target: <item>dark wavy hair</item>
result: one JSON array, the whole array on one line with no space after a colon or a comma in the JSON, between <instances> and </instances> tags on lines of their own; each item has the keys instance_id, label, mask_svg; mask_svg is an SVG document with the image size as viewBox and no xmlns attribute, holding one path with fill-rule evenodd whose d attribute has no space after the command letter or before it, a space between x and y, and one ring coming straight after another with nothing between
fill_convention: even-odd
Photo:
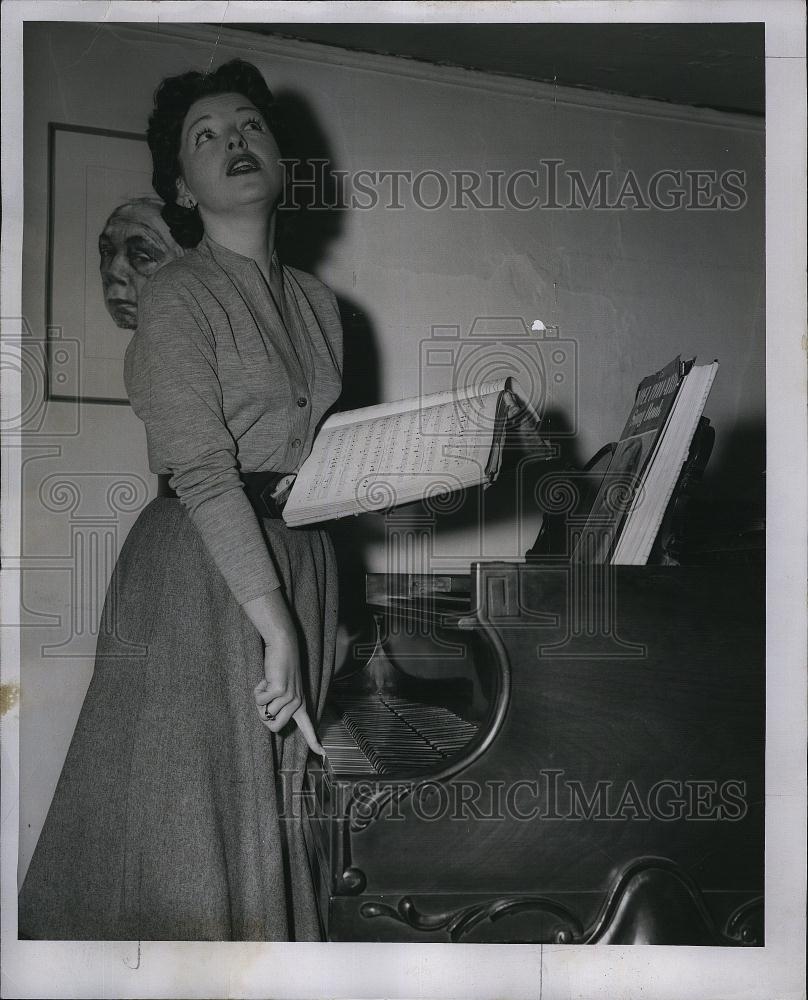
<instances>
[{"instance_id":1,"label":"dark wavy hair","mask_svg":"<svg viewBox=\"0 0 808 1000\"><path fill-rule=\"evenodd\" d=\"M221 65L211 73L192 71L162 80L155 93L154 109L149 119L147 137L153 163L152 185L164 202L162 215L177 243L184 248L192 248L198 244L203 234L203 227L197 208L189 209L177 204L176 182L181 173L179 158L182 126L189 108L199 99L219 94L236 93L244 96L261 113L278 144L282 145L283 126L273 96L260 72L254 65L240 59L234 59Z\"/></svg>"}]
</instances>

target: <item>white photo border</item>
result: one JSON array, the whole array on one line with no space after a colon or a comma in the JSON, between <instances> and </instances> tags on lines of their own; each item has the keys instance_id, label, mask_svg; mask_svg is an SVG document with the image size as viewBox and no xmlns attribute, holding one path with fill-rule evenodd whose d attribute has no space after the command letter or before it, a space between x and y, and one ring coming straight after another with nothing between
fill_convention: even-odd
<instances>
[{"instance_id":1,"label":"white photo border","mask_svg":"<svg viewBox=\"0 0 808 1000\"><path fill-rule=\"evenodd\" d=\"M806 298L805 9L800 0L699 0L532 3L310 3L154 3L9 0L2 5L2 334L11 339L20 335L23 164L22 159L22 36L24 20L238 22L270 20L581 21L713 22L758 21L766 23L767 465L767 587L766 944L764 948L593 947L505 945L235 944L17 941L16 876L18 831L19 635L15 627L2 628L3 717L2 722L2 995L8 997L391 997L626 998L749 997L784 1000L804 995L805 889L806 602ZM20 452L12 421L21 404L18 371L2 366L3 479L2 484L3 622L16 622L20 595L19 571L13 560L19 549Z\"/></svg>"}]
</instances>

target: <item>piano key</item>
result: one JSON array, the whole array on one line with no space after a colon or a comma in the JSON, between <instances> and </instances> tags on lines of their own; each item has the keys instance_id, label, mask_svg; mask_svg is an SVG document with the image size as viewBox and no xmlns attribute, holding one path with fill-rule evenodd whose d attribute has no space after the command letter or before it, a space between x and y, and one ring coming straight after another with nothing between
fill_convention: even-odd
<instances>
[{"instance_id":1,"label":"piano key","mask_svg":"<svg viewBox=\"0 0 808 1000\"><path fill-rule=\"evenodd\" d=\"M383 774L398 771L417 771L436 766L467 744L477 732L477 727L444 707L421 704L402 698L380 695L375 696L336 698L332 704L337 711L327 719L322 731L322 740L335 773Z\"/></svg>"}]
</instances>

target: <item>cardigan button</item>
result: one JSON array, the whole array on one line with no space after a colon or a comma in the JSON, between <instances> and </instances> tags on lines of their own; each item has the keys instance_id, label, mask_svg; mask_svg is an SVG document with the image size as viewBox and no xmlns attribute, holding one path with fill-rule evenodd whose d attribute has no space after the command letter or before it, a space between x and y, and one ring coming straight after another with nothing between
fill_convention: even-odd
<instances>
[{"instance_id":1,"label":"cardigan button","mask_svg":"<svg viewBox=\"0 0 808 1000\"><path fill-rule=\"evenodd\" d=\"M297 399L297 405L302 408L306 406L308 402L307 398L304 396L302 396Z\"/></svg>"},{"instance_id":2,"label":"cardigan button","mask_svg":"<svg viewBox=\"0 0 808 1000\"><path fill-rule=\"evenodd\" d=\"M292 447L298 448L301 444L301 439L297 438L291 441Z\"/></svg>"}]
</instances>

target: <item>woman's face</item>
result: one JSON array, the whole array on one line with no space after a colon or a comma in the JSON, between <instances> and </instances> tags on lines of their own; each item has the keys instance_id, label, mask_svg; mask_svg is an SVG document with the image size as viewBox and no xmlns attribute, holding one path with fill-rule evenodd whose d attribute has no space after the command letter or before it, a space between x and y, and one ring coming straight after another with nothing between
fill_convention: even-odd
<instances>
[{"instance_id":1,"label":"woman's face","mask_svg":"<svg viewBox=\"0 0 808 1000\"><path fill-rule=\"evenodd\" d=\"M192 105L185 117L182 128L180 152L181 177L177 183L180 204L190 199L198 205L203 221L206 215L226 215L246 206L263 206L269 211L281 195L284 179L279 148L262 115L242 94L221 94L200 99Z\"/></svg>"}]
</instances>

